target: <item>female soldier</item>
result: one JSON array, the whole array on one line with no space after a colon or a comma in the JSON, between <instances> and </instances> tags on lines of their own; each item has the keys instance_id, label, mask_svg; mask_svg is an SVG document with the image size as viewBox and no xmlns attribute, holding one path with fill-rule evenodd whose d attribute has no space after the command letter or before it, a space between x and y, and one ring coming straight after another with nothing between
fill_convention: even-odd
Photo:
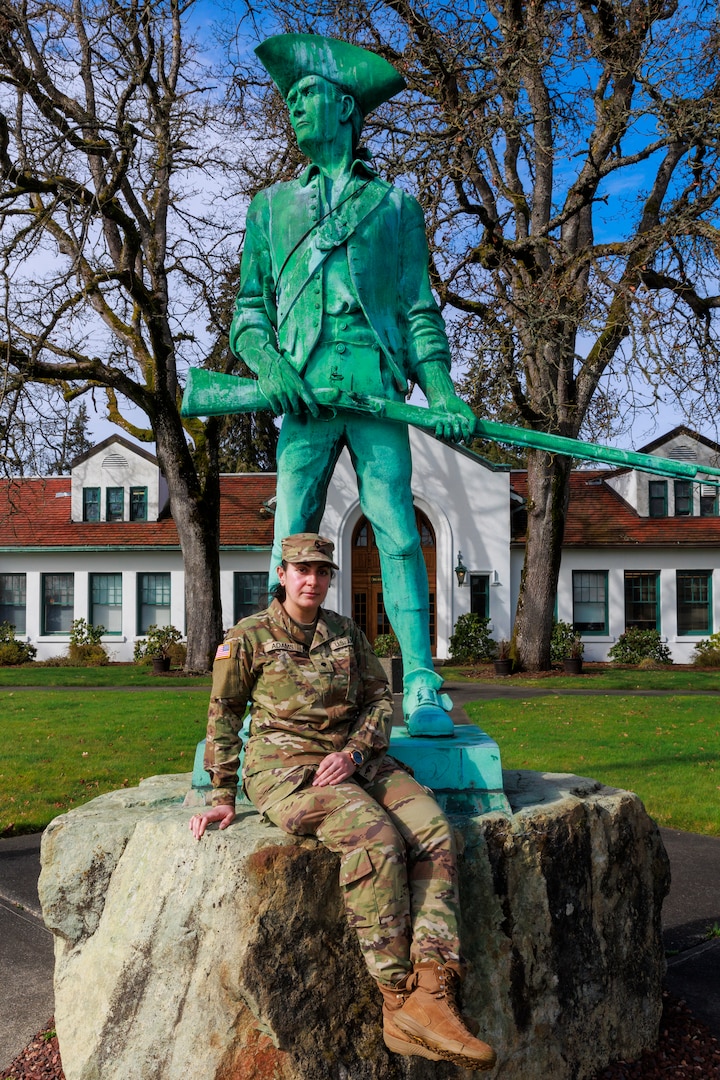
<instances>
[{"instance_id":1,"label":"female soldier","mask_svg":"<svg viewBox=\"0 0 720 1080\"><path fill-rule=\"evenodd\" d=\"M392 716L392 700L382 668L363 634L351 619L321 608L335 568L332 542L312 532L285 537L278 575L281 589L269 608L236 624L218 649L214 665L205 761L214 789L211 807L193 816L189 827L198 841L212 821L224 830L234 821L241 725L248 705L252 718L243 767L243 788L262 815L287 832L314 836L340 856L340 879L348 920L356 930L365 961L383 996L384 1042L395 1053L450 1060L468 1069L485 1070L495 1063L494 1051L469 1032L454 1000L463 969L459 952L457 874L452 829L433 797L387 754Z\"/></svg>"}]
</instances>

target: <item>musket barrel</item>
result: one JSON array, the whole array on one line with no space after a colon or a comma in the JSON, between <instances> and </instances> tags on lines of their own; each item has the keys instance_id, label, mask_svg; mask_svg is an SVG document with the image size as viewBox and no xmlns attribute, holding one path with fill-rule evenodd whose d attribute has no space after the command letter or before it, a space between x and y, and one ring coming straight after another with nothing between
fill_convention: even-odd
<instances>
[{"instance_id":1,"label":"musket barrel","mask_svg":"<svg viewBox=\"0 0 720 1080\"><path fill-rule=\"evenodd\" d=\"M571 438L493 421L475 419L474 436L515 446L522 446L586 460L592 460L619 467L632 468L677 479L693 480L702 474L702 482L720 486L720 472L717 468L584 442ZM180 415L187 417L235 414L269 409L269 404L255 380L195 368L189 370ZM368 395L352 395L333 389L314 390L318 403L337 411L346 411L412 425L432 433L444 416L427 408Z\"/></svg>"}]
</instances>

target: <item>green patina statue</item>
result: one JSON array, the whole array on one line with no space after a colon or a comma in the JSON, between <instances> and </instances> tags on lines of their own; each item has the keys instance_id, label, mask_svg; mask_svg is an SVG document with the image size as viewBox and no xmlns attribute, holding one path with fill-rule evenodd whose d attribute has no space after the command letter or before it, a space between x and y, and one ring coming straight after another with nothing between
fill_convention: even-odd
<instances>
[{"instance_id":1,"label":"green patina statue","mask_svg":"<svg viewBox=\"0 0 720 1080\"><path fill-rule=\"evenodd\" d=\"M420 385L436 418L435 434L458 441L471 435L476 418L455 392L450 375L450 354L443 320L431 291L423 213L415 199L377 177L358 142L365 115L404 88L404 80L390 64L373 53L341 41L302 33L271 37L255 50L286 100L297 142L311 163L298 179L261 190L249 208L239 291L230 333L230 348L258 375L258 387L276 414L285 414L278 444L277 501L271 575L280 562L282 537L319 529L330 479L342 448L347 445L357 474L361 508L373 526L380 554L384 605L401 646L405 670L403 710L411 734L452 735L448 698L438 693L443 681L433 670L429 632L428 585L412 499L410 451L407 426L344 412L323 416L314 391L330 387L359 396L374 395L400 402L406 397L409 380Z\"/></svg>"}]
</instances>

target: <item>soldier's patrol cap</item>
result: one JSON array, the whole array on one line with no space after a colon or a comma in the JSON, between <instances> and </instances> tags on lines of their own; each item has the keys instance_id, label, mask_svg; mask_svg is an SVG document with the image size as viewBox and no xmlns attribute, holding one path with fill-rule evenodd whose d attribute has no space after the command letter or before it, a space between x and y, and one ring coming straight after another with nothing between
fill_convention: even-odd
<instances>
[{"instance_id":1,"label":"soldier's patrol cap","mask_svg":"<svg viewBox=\"0 0 720 1080\"><path fill-rule=\"evenodd\" d=\"M405 80L391 64L375 53L341 40L313 34L281 34L269 38L255 48L255 52L285 99L297 81L309 75L318 75L337 85L352 96L364 116L405 88Z\"/></svg>"},{"instance_id":2,"label":"soldier's patrol cap","mask_svg":"<svg viewBox=\"0 0 720 1080\"><path fill-rule=\"evenodd\" d=\"M337 570L337 564L333 561L334 545L332 541L316 533L298 533L282 539L282 557L284 561L292 563L303 563L318 562L326 564Z\"/></svg>"}]
</instances>

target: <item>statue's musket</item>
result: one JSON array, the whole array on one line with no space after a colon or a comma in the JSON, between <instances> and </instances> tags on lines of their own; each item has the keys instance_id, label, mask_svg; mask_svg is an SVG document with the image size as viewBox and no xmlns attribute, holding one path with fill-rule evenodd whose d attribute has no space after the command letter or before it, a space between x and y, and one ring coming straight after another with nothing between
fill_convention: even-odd
<instances>
[{"instance_id":1,"label":"statue's musket","mask_svg":"<svg viewBox=\"0 0 720 1080\"><path fill-rule=\"evenodd\" d=\"M720 479L712 480L711 476L720 478L720 469L641 453L587 443L567 437L476 418L473 436L515 446L523 446L586 460L593 460L619 467L628 467L677 479L693 480L701 473L703 482L720 486ZM180 414L185 417L224 415L259 411L271 407L255 380L195 368L189 370ZM369 395L356 395L332 388L313 391L318 404L334 412L347 411L412 425L433 433L438 422L447 422L447 413L437 413L430 409Z\"/></svg>"}]
</instances>

